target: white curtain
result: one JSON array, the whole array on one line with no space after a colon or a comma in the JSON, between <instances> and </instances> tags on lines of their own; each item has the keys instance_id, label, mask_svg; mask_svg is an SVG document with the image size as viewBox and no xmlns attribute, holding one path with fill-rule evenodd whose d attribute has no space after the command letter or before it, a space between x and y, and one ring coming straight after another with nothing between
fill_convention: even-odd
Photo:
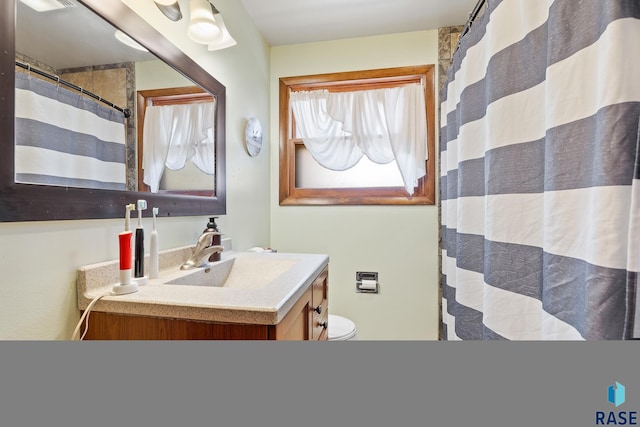
<instances>
[{"instance_id":1,"label":"white curtain","mask_svg":"<svg viewBox=\"0 0 640 427\"><path fill-rule=\"evenodd\" d=\"M151 192L157 192L165 166L172 171L182 169L189 160L205 173L210 175L214 174L215 101L213 102L155 106L148 106L146 110L143 133L143 158L144 180L145 184L149 185Z\"/></svg>"},{"instance_id":2,"label":"white curtain","mask_svg":"<svg viewBox=\"0 0 640 427\"><path fill-rule=\"evenodd\" d=\"M402 176L407 193L412 194L419 178L425 175L426 145L426 112L424 90L420 84L412 84L399 87L349 92L331 92L324 90L291 92L290 102L296 124L297 133L315 160L325 168L339 171L351 168L365 155L372 161L379 164L386 164L395 160Z\"/></svg>"}]
</instances>

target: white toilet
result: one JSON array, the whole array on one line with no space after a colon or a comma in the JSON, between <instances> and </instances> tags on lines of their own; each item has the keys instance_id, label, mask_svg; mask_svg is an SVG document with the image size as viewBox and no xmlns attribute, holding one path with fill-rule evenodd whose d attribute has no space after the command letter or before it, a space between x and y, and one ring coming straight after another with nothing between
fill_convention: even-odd
<instances>
[{"instance_id":1,"label":"white toilet","mask_svg":"<svg viewBox=\"0 0 640 427\"><path fill-rule=\"evenodd\" d=\"M353 321L347 318L341 316L329 314L328 317L328 340L331 341L357 340L356 333L356 327Z\"/></svg>"}]
</instances>

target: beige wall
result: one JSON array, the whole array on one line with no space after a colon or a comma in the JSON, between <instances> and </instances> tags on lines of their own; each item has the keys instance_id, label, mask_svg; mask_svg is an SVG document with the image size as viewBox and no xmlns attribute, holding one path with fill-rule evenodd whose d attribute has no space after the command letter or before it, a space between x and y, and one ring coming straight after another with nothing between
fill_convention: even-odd
<instances>
[{"instance_id":1,"label":"beige wall","mask_svg":"<svg viewBox=\"0 0 640 427\"><path fill-rule=\"evenodd\" d=\"M438 63L437 30L271 48L271 125L272 205L271 222L272 246L280 251L328 253L330 257L329 298L330 312L351 318L356 323L359 338L366 340L430 340L438 338L438 229L437 206L390 206L282 207L278 206L278 152L276 143L278 136L278 78L311 74ZM363 294L355 292L355 276L357 271L375 271L379 272L380 294Z\"/></svg>"},{"instance_id":2,"label":"beige wall","mask_svg":"<svg viewBox=\"0 0 640 427\"><path fill-rule=\"evenodd\" d=\"M175 23L167 20L151 2L126 0L130 6L221 81L227 87L227 181L228 193L227 214L218 220L221 230L232 238L235 249L245 249L257 245L270 245L269 179L269 110L268 91L269 49L239 2L234 0L217 0L216 5L224 15L226 25L238 42L238 46L216 52L208 52L206 47L192 43L185 35L186 21ZM123 220L108 220L55 221L47 222L0 223L0 281L3 293L0 303L0 340L56 340L69 338L79 318L76 302L76 269L83 265L117 258L117 233L122 230ZM207 223L207 217L184 217L158 220L159 241L161 249L192 244ZM261 119L267 135L262 153L254 158L248 156L243 145L244 122L253 115ZM145 218L147 245L151 222ZM181 5L186 9L188 1L180 0Z\"/></svg>"}]
</instances>

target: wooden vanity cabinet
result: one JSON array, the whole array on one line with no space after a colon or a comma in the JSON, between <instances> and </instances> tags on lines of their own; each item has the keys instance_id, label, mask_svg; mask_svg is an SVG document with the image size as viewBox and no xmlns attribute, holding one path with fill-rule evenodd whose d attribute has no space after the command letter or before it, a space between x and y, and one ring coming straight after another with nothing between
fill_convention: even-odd
<instances>
[{"instance_id":1,"label":"wooden vanity cabinet","mask_svg":"<svg viewBox=\"0 0 640 427\"><path fill-rule=\"evenodd\" d=\"M317 277L309 288L279 324L275 326L275 340L327 340L328 336L328 270L326 267Z\"/></svg>"},{"instance_id":2,"label":"wooden vanity cabinet","mask_svg":"<svg viewBox=\"0 0 640 427\"><path fill-rule=\"evenodd\" d=\"M312 284L296 302L280 322L274 325L223 323L181 319L134 315L91 311L89 318L89 328L84 339L89 340L327 340L328 314L328 268L325 267Z\"/></svg>"}]
</instances>

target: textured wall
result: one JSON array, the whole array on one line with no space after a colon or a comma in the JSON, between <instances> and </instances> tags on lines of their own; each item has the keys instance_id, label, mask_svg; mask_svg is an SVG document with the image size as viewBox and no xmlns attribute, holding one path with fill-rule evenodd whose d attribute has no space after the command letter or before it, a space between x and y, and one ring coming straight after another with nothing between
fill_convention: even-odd
<instances>
[{"instance_id":1,"label":"textured wall","mask_svg":"<svg viewBox=\"0 0 640 427\"><path fill-rule=\"evenodd\" d=\"M446 73L456 48L463 26L453 26L451 27L442 27L438 29L438 62L439 66L438 81L438 88L441 89L446 78Z\"/></svg>"}]
</instances>

